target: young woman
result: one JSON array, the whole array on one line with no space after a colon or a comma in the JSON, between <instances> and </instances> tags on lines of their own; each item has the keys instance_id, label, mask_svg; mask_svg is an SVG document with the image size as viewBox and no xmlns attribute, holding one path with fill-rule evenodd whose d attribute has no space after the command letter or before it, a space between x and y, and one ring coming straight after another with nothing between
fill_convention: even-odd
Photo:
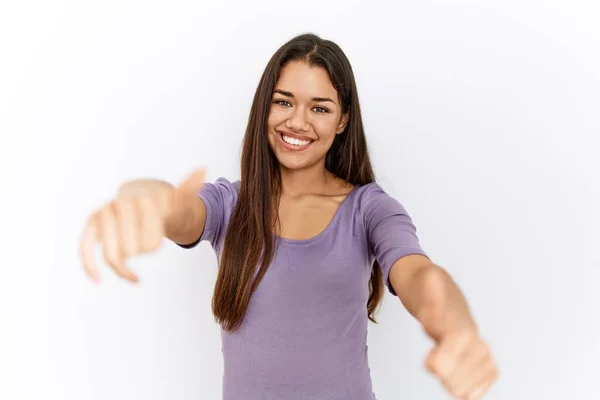
<instances>
[{"instance_id":1,"label":"young woman","mask_svg":"<svg viewBox=\"0 0 600 400\"><path fill-rule=\"evenodd\" d=\"M123 184L116 198L91 216L82 239L82 258L87 273L97 281L99 276L93 260L93 244L100 242L106 262L122 277L136 283L138 279L125 265L126 258L157 249L164 237L187 249L207 240L216 251L219 267L212 305L215 320L221 325L224 363L223 396L225 400L277 399L374 400L367 354L367 326L387 289L401 301L435 343L425 363L452 394L462 399L480 399L496 379L497 372L488 347L482 339L461 293L445 270L433 264L420 246L412 220L399 202L387 194L375 181L368 153L355 81L349 61L337 44L309 34L296 37L278 49L267 65L255 95L243 144L240 181L231 182L224 178L205 184L203 171L197 171L177 187L158 180L137 180Z\"/></svg>"}]
</instances>

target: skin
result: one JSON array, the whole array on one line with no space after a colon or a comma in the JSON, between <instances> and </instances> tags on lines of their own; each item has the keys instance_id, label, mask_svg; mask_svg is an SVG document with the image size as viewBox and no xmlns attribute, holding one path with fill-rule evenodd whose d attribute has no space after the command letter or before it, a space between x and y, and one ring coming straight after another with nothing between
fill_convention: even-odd
<instances>
[{"instance_id":1,"label":"skin","mask_svg":"<svg viewBox=\"0 0 600 400\"><path fill-rule=\"evenodd\" d=\"M280 226L278 235L292 239L303 239L315 236L328 225L340 204L352 188L348 183L334 176L325 169L325 156L335 137L343 132L349 116L342 113L337 93L324 69L310 66L302 62L292 62L284 67L277 82L268 119L268 141L281 166L282 192L279 211ZM408 255L396 261L390 270L390 281L404 307L415 317L434 344L425 361L426 368L438 378L449 392L459 399L473 400L482 398L496 380L498 373L489 347L480 335L463 295L448 273L422 255ZM136 284L140 279L126 266L127 259L136 255L156 251L164 237L181 244L192 243L203 233L206 217L206 208L196 194L203 186L205 173L199 169L177 186L157 180L136 180L125 183L115 198L92 214L87 223L82 237L80 249L85 271L94 281L99 282L98 269L94 260L94 246L98 243L102 246L104 259L116 274ZM281 132L312 140L311 145L304 151L291 151L283 146L280 136Z\"/></svg>"},{"instance_id":2,"label":"skin","mask_svg":"<svg viewBox=\"0 0 600 400\"><path fill-rule=\"evenodd\" d=\"M437 377L448 391L458 399L471 400L480 399L487 393L498 377L498 371L489 346L481 336L463 295L454 281L444 269L434 264L427 258L421 255L409 255L396 260L390 272L390 281L400 300L405 307L420 323L424 331L435 343L425 359L425 367Z\"/></svg>"},{"instance_id":3,"label":"skin","mask_svg":"<svg viewBox=\"0 0 600 400\"><path fill-rule=\"evenodd\" d=\"M268 119L269 143L279 162L282 171L286 176L313 173L325 174L325 155L331 146L336 135L342 133L348 121L348 114L343 115L337 92L333 86L325 69L318 67L313 67L301 61L288 63L282 70L279 79L275 87ZM309 150L294 152L284 149L280 142L280 132L297 134L303 138L314 140Z\"/></svg>"},{"instance_id":4,"label":"skin","mask_svg":"<svg viewBox=\"0 0 600 400\"><path fill-rule=\"evenodd\" d=\"M177 186L158 180L134 180L124 184L115 198L91 214L85 226L80 243L80 254L85 273L95 282L99 284L100 276L94 255L94 245L101 244L104 261L117 275L133 283L139 283L139 278L126 264L127 259L157 250L165 237L177 243L191 243L202 234L206 219L206 210L204 204L196 194L203 186L205 174L204 170L197 170Z\"/></svg>"},{"instance_id":5,"label":"skin","mask_svg":"<svg viewBox=\"0 0 600 400\"><path fill-rule=\"evenodd\" d=\"M352 188L350 184L336 177L325 169L325 157L334 140L335 136L342 133L348 121L348 114L344 114L336 91L331 82L327 72L323 68L311 66L303 62L297 61L288 64L283 68L273 94L268 120L268 138L270 147L279 161L282 181L282 192L279 211L280 230L278 234L289 239L305 239L315 236L325 229L340 204ZM281 133L312 141L308 149L300 151L289 151L282 142Z\"/></svg>"}]
</instances>

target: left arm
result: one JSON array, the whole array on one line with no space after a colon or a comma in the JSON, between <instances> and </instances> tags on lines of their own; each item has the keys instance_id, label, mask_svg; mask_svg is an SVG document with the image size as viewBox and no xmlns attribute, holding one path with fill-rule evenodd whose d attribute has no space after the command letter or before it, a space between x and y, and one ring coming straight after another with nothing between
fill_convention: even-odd
<instances>
[{"instance_id":1,"label":"left arm","mask_svg":"<svg viewBox=\"0 0 600 400\"><path fill-rule=\"evenodd\" d=\"M406 210L399 202L385 192L380 186L375 184L364 192L361 205L367 238L372 253L378 262L391 292L396 294L410 313L417 318L426 332L436 343L426 360L427 368L438 376L449 391L460 399L469 400L480 399L496 379L497 372L488 347L481 339L464 297L447 272L431 262L421 247L416 232L416 228Z\"/></svg>"},{"instance_id":2,"label":"left arm","mask_svg":"<svg viewBox=\"0 0 600 400\"><path fill-rule=\"evenodd\" d=\"M443 269L432 262L425 256L415 254L402 257L393 264L389 275L390 283L404 306L421 324L426 333L434 340L435 346L426 359L426 367L441 379L446 388L458 398L468 400L480 399L497 378L497 371L488 346L481 338L464 296L449 274Z\"/></svg>"},{"instance_id":3,"label":"left arm","mask_svg":"<svg viewBox=\"0 0 600 400\"><path fill-rule=\"evenodd\" d=\"M461 291L447 272L424 256L415 254L402 257L394 263L391 269L389 278L391 284L405 308L420 322L432 330L431 334L438 337L444 330L454 330L460 327L475 330L477 329L467 303ZM445 308L451 311L444 321L444 326L436 326L440 321L428 321L437 310L431 310L443 300Z\"/></svg>"}]
</instances>

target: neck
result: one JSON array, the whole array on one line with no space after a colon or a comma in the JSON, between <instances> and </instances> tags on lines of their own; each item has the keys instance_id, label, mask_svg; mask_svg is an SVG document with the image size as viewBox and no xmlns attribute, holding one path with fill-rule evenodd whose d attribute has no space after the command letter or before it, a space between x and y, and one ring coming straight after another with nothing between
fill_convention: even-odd
<instances>
[{"instance_id":1,"label":"neck","mask_svg":"<svg viewBox=\"0 0 600 400\"><path fill-rule=\"evenodd\" d=\"M280 169L281 173L282 195L297 196L310 193L320 193L324 192L326 187L332 180L331 173L326 170L324 166L318 164L307 169L291 170L284 167Z\"/></svg>"}]
</instances>

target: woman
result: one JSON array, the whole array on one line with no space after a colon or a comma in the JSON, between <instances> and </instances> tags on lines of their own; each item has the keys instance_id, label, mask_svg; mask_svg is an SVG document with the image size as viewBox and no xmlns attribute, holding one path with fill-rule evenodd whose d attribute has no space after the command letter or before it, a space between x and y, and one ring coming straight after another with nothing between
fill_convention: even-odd
<instances>
[{"instance_id":1,"label":"woman","mask_svg":"<svg viewBox=\"0 0 600 400\"><path fill-rule=\"evenodd\" d=\"M243 144L240 181L232 182L220 177L213 183L204 183L204 171L197 171L178 187L162 181L138 180L123 184L116 199L92 215L82 239L82 257L88 275L98 280L92 249L96 240L102 244L106 261L121 277L137 283L138 279L124 264L126 258L157 249L164 236L187 249L206 239L217 252L219 267L212 305L216 321L221 325L224 363L223 394L224 400L280 399L374 400L367 357L367 325L383 297L385 287L402 302L436 344L425 363L455 397L472 400L482 397L496 378L496 370L488 348L480 337L462 294L446 272L431 262L418 242L415 228L404 207L376 184L369 159L354 76L344 52L334 43L309 34L296 37L278 49L267 65L255 95Z\"/></svg>"}]
</instances>

